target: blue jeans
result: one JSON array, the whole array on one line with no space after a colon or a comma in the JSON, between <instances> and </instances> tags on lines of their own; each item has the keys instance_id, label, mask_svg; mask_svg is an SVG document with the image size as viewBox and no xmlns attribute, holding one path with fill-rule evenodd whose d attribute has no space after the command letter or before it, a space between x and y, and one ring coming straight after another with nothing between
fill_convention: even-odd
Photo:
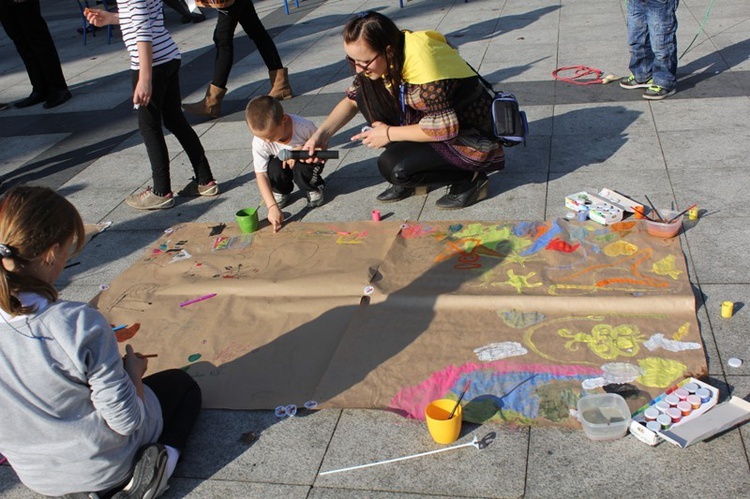
<instances>
[{"instance_id":1,"label":"blue jeans","mask_svg":"<svg viewBox=\"0 0 750 499\"><path fill-rule=\"evenodd\" d=\"M636 80L643 83L653 78L653 84L670 90L676 87L677 80L676 76L678 59L676 34L678 25L676 11L680 0L629 0L628 5L627 36L631 56L629 68Z\"/></svg>"}]
</instances>

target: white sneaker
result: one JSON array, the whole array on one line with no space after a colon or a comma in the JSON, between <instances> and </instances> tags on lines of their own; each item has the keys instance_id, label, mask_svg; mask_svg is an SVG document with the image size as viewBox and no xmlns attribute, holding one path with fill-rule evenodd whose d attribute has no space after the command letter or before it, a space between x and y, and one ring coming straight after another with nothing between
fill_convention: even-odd
<instances>
[{"instance_id":1,"label":"white sneaker","mask_svg":"<svg viewBox=\"0 0 750 499\"><path fill-rule=\"evenodd\" d=\"M284 194L278 193L274 191L273 193L274 199L276 203L280 209L284 207L288 204L290 196L288 194Z\"/></svg>"},{"instance_id":2,"label":"white sneaker","mask_svg":"<svg viewBox=\"0 0 750 499\"><path fill-rule=\"evenodd\" d=\"M321 185L317 190L309 191L306 193L308 201L308 207L315 208L313 207L318 207L324 204L323 188Z\"/></svg>"}]
</instances>

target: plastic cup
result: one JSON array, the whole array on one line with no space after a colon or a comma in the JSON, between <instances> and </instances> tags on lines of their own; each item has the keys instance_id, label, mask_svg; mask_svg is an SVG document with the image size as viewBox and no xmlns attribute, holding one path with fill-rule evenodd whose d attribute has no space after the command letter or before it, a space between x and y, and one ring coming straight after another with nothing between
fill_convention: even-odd
<instances>
[{"instance_id":1,"label":"plastic cup","mask_svg":"<svg viewBox=\"0 0 750 499\"><path fill-rule=\"evenodd\" d=\"M250 233L254 232L258 229L259 221L257 210L257 208L245 208L236 212L236 219L241 232L244 233Z\"/></svg>"},{"instance_id":2,"label":"plastic cup","mask_svg":"<svg viewBox=\"0 0 750 499\"><path fill-rule=\"evenodd\" d=\"M430 433L435 442L442 444L449 444L457 440L460 434L462 422L462 408L459 404L452 418L449 419L450 413L456 405L456 400L444 399L439 399L432 402L426 407L425 412L427 426Z\"/></svg>"}]
</instances>

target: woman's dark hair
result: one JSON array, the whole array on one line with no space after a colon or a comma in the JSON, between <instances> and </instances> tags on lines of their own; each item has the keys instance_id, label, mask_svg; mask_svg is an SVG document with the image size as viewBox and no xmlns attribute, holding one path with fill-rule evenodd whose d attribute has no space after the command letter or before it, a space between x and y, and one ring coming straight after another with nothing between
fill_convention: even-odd
<instances>
[{"instance_id":1,"label":"woman's dark hair","mask_svg":"<svg viewBox=\"0 0 750 499\"><path fill-rule=\"evenodd\" d=\"M34 311L22 306L16 295L20 292L33 292L55 302L59 294L52 284L43 281L27 272L28 265L56 244L65 245L72 237L75 252L80 252L85 242L85 230L78 211L68 200L51 189L37 186L17 186L7 192L0 203L0 308L12 315L27 314Z\"/></svg>"},{"instance_id":2,"label":"woman's dark hair","mask_svg":"<svg viewBox=\"0 0 750 499\"><path fill-rule=\"evenodd\" d=\"M377 53L385 58L388 67L383 77L385 87L389 88L391 92L378 92L374 97L379 100L387 102L389 106L395 106L396 112L400 114L398 99L394 99L402 82L402 72L404 61L404 34L391 19L377 12L371 11L365 11L354 16L346 23L342 34L346 45L362 40ZM367 78L361 74L357 76L361 82Z\"/></svg>"}]
</instances>

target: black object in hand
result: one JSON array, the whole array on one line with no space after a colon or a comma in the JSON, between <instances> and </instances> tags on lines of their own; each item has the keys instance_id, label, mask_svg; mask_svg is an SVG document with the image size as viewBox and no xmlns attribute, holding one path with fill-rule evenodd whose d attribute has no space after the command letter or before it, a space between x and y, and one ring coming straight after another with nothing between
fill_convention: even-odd
<instances>
[{"instance_id":1,"label":"black object in hand","mask_svg":"<svg viewBox=\"0 0 750 499\"><path fill-rule=\"evenodd\" d=\"M304 150L296 150L282 149L277 156L280 161L310 159L308 158L315 157L321 159L339 159L339 152L335 150L326 150L314 151L314 155L310 155L308 151Z\"/></svg>"}]
</instances>

